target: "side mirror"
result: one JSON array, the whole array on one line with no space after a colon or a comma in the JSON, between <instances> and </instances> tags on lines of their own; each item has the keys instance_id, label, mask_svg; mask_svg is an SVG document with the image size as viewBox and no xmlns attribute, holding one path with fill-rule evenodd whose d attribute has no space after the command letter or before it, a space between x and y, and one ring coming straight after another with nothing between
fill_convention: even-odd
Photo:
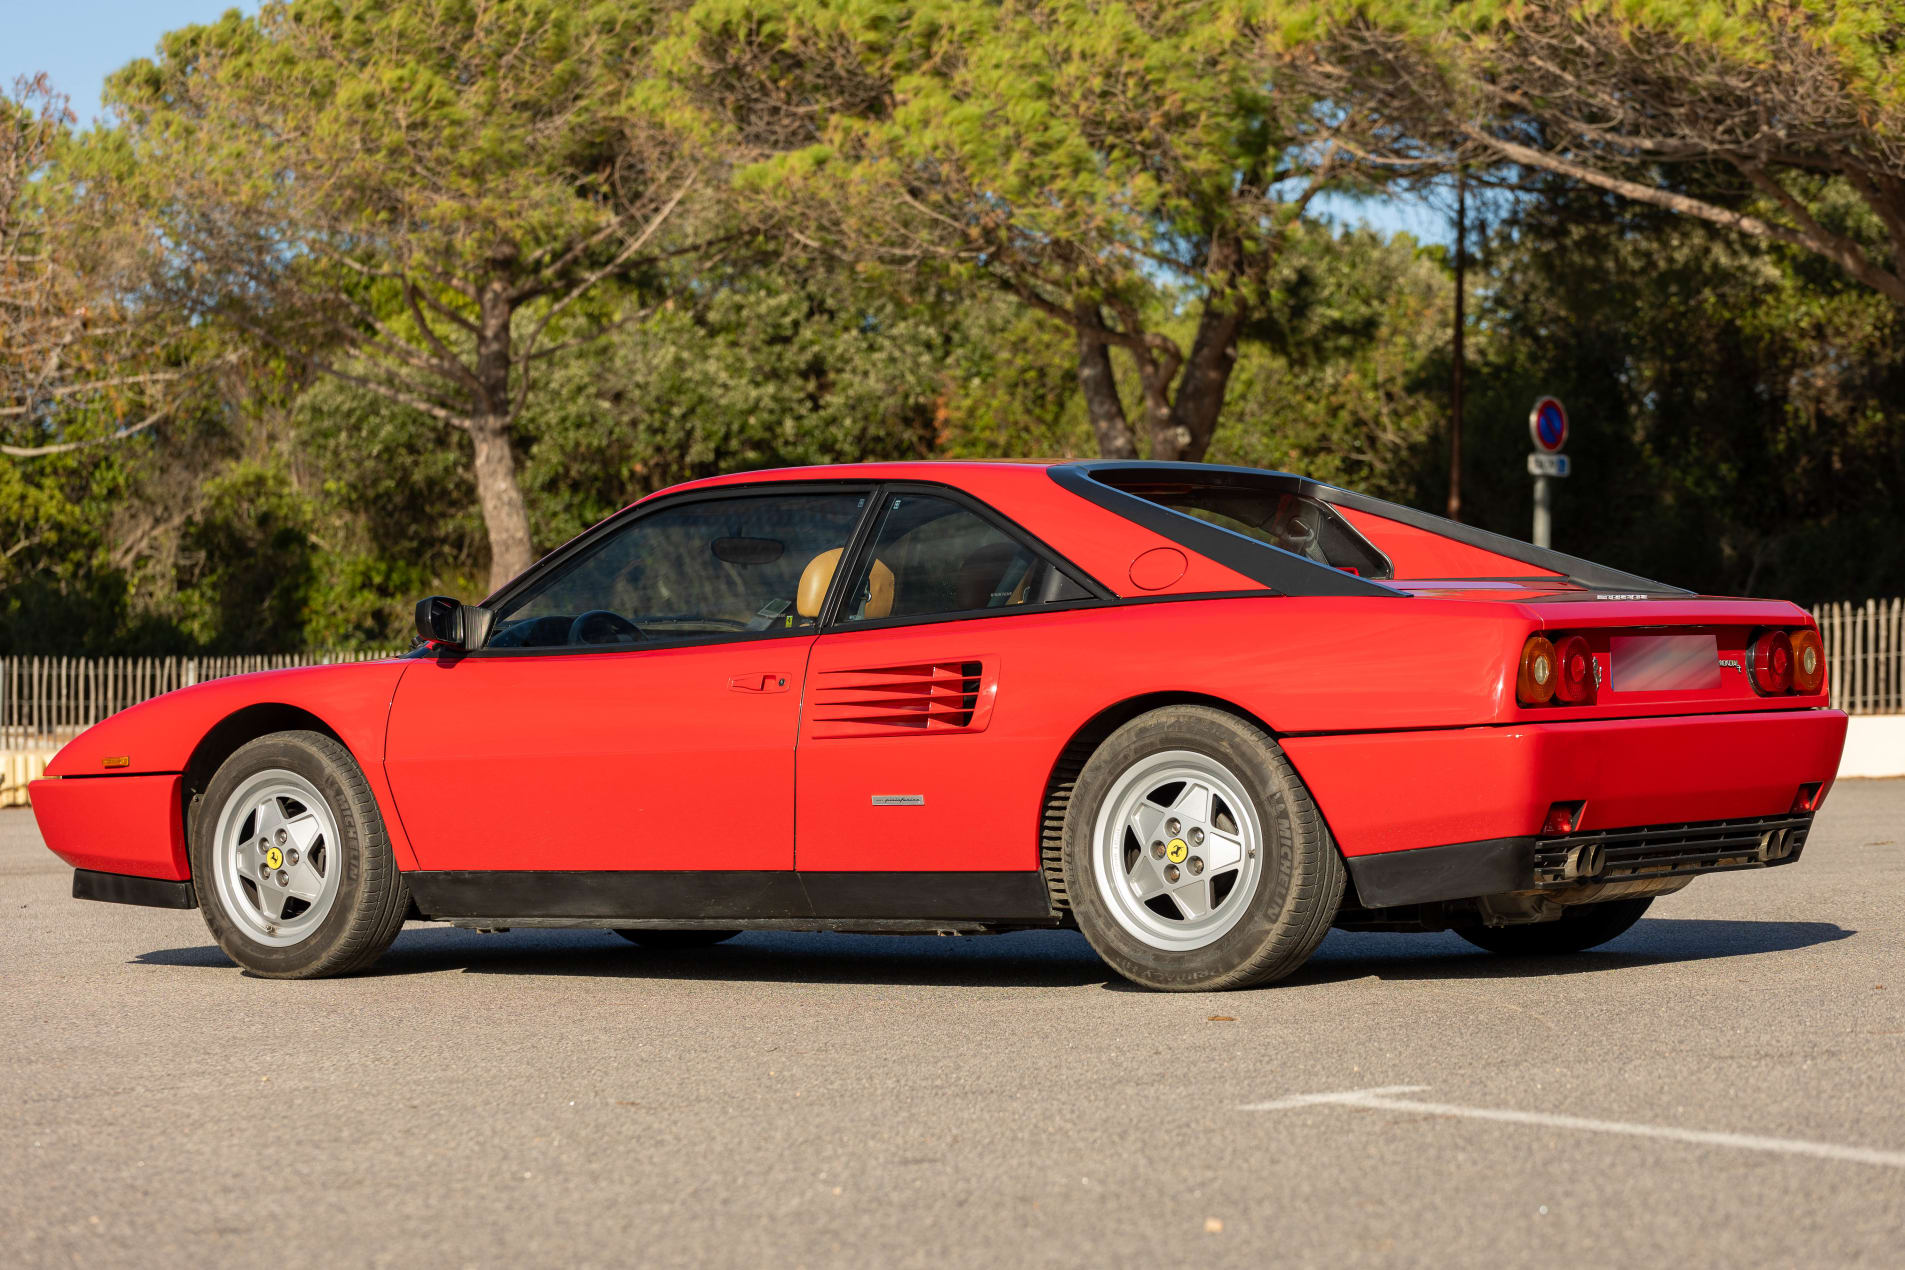
<instances>
[{"instance_id":1,"label":"side mirror","mask_svg":"<svg viewBox=\"0 0 1905 1270\"><path fill-rule=\"evenodd\" d=\"M494 620L494 613L480 606L464 605L449 596L431 596L418 602L415 614L418 635L423 641L465 651L480 649L486 641Z\"/></svg>"}]
</instances>

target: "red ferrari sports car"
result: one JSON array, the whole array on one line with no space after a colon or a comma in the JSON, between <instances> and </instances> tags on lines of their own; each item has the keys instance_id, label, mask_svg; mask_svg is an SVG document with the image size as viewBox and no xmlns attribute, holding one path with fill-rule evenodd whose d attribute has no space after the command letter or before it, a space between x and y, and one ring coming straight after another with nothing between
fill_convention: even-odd
<instances>
[{"instance_id":1,"label":"red ferrari sports car","mask_svg":"<svg viewBox=\"0 0 1905 1270\"><path fill-rule=\"evenodd\" d=\"M694 482L648 497L562 547L479 606L435 596L418 604L419 647L394 660L242 675L170 693L109 718L65 747L30 793L46 842L75 869L75 897L202 910L214 938L241 967L268 977L330 976L370 966L410 918L481 928L594 926L662 947L715 943L745 929L973 933L1076 926L1119 974L1160 990L1228 989L1273 980L1301 966L1330 927L1455 931L1496 953L1562 954L1606 942L1699 874L1795 862L1842 751L1846 717L1828 708L1821 640L1805 611L1784 602L1706 597L1289 474L1199 464L1072 462L881 464L751 473Z\"/></svg>"}]
</instances>

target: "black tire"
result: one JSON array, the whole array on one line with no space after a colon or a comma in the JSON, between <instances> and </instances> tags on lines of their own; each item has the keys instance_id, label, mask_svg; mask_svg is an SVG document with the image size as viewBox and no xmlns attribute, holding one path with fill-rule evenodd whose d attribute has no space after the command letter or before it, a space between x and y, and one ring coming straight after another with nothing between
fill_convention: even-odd
<instances>
[{"instance_id":1,"label":"black tire","mask_svg":"<svg viewBox=\"0 0 1905 1270\"><path fill-rule=\"evenodd\" d=\"M378 805L361 771L348 750L330 736L308 731L286 731L263 736L239 748L217 771L196 808L191 828L190 856L197 899L210 932L224 952L249 973L266 978L301 979L344 975L366 968L386 950L401 929L411 899L391 851ZM228 908L215 879L215 841L222 809L246 781L271 770L288 771L307 780L326 800L342 841L327 845L327 867L341 870L329 911L310 933L290 946L276 946L256 940Z\"/></svg>"},{"instance_id":2,"label":"black tire","mask_svg":"<svg viewBox=\"0 0 1905 1270\"><path fill-rule=\"evenodd\" d=\"M1476 924L1455 927L1455 932L1466 941L1488 951L1502 955L1528 957L1563 955L1583 951L1607 943L1632 928L1645 914L1653 901L1652 896L1635 899L1615 900L1570 907L1555 921L1513 926L1493 927Z\"/></svg>"},{"instance_id":3,"label":"black tire","mask_svg":"<svg viewBox=\"0 0 1905 1270\"><path fill-rule=\"evenodd\" d=\"M713 946L738 936L741 932L737 930L616 928L614 933L637 945L663 950L686 950Z\"/></svg>"},{"instance_id":4,"label":"black tire","mask_svg":"<svg viewBox=\"0 0 1905 1270\"><path fill-rule=\"evenodd\" d=\"M1160 708L1131 720L1106 739L1084 765L1067 808L1062 859L1067 893L1080 929L1103 959L1122 976L1142 986L1166 991L1211 991L1246 987L1280 979L1303 965L1329 930L1345 887L1346 869L1319 811L1273 737L1255 724L1214 707L1186 705ZM1254 894L1248 896L1236 924L1203 947L1182 951L1152 946L1129 930L1099 891L1093 839L1100 813L1122 775L1148 757L1183 750L1218 761L1249 797L1262 830L1264 858Z\"/></svg>"}]
</instances>

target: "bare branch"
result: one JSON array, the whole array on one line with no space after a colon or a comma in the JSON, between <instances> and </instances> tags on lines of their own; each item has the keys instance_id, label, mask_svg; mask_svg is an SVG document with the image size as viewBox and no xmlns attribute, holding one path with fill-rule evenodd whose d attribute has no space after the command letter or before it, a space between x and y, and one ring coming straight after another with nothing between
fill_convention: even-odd
<instances>
[{"instance_id":1,"label":"bare branch","mask_svg":"<svg viewBox=\"0 0 1905 1270\"><path fill-rule=\"evenodd\" d=\"M176 382L198 371L169 371L110 377L97 380L82 380L63 384L37 392L34 400L27 403L0 408L0 417L27 415L37 408L37 402L67 399L102 389ZM234 360L235 354L217 359L220 363Z\"/></svg>"},{"instance_id":2,"label":"bare branch","mask_svg":"<svg viewBox=\"0 0 1905 1270\"><path fill-rule=\"evenodd\" d=\"M389 400L416 410L442 422L466 431L470 425L466 418L449 409L400 388L369 377L357 375L340 369L332 362L316 356L309 356L305 360L316 369L342 381L353 384L382 396Z\"/></svg>"},{"instance_id":3,"label":"bare branch","mask_svg":"<svg viewBox=\"0 0 1905 1270\"><path fill-rule=\"evenodd\" d=\"M0 444L0 453L14 458L29 458L70 452L106 444L127 438L149 429L168 415L174 406L168 404L153 412L138 423L122 427L107 435L76 441L29 447Z\"/></svg>"}]
</instances>

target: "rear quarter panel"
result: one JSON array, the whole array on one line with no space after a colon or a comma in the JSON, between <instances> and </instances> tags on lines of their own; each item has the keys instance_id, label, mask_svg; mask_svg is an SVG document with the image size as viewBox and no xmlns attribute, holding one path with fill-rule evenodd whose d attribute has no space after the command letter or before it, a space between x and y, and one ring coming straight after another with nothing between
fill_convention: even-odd
<instances>
[{"instance_id":1,"label":"rear quarter panel","mask_svg":"<svg viewBox=\"0 0 1905 1270\"><path fill-rule=\"evenodd\" d=\"M1077 731L1106 710L1153 693L1198 696L1227 702L1255 716L1274 732L1418 728L1483 722L1495 716L1509 659L1517 653L1526 622L1471 606L1404 599L1253 597L1175 601L823 634L815 646L810 675L848 668L974 659L996 666L996 690L984 731L846 738L821 736L811 710L802 725L796 857L802 870L1005 870L1038 868L1038 816L1056 758ZM920 795L932 814L919 817L870 801L877 794Z\"/></svg>"}]
</instances>

